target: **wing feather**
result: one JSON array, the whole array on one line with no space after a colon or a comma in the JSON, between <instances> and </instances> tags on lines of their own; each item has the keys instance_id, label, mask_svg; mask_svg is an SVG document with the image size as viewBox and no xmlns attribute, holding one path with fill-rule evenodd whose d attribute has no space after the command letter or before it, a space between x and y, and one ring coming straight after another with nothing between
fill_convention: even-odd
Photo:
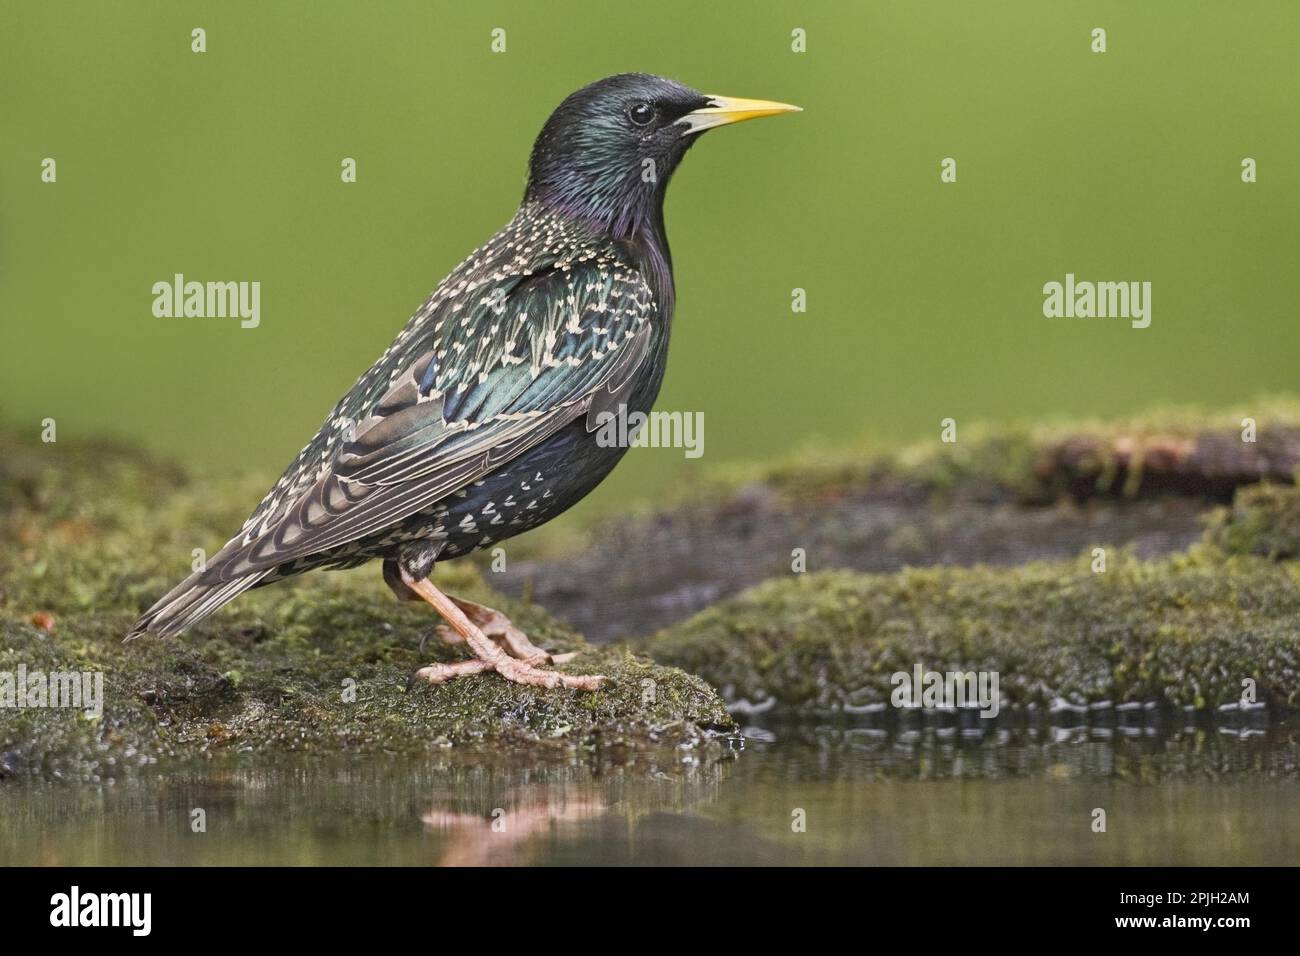
<instances>
[{"instance_id":1,"label":"wing feather","mask_svg":"<svg viewBox=\"0 0 1300 956\"><path fill-rule=\"evenodd\" d=\"M486 296L467 322L437 321L433 337L391 378L393 383L337 447L333 458L309 487L284 501L213 558L222 579L245 576L373 534L467 486L580 417L589 416L626 393L628 383L650 350L654 295L638 272L628 267L612 271L607 264L581 263L509 285L509 293ZM507 322L506 316L527 316L527 322Z\"/></svg>"}]
</instances>

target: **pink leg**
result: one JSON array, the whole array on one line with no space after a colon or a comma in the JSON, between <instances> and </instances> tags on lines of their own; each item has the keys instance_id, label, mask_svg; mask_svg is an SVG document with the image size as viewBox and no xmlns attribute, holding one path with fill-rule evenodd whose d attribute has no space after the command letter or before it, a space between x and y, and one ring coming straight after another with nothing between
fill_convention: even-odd
<instances>
[{"instance_id":1,"label":"pink leg","mask_svg":"<svg viewBox=\"0 0 1300 956\"><path fill-rule=\"evenodd\" d=\"M601 675L567 675L540 669L536 664L552 658L534 645L500 613L466 602L459 602L447 596L426 579L416 581L403 572L402 581L415 593L434 607L450 626L470 647L477 659L458 665L431 665L418 671L416 676L436 684L463 674L494 670L508 680L519 683L550 688L561 686L585 690L597 690L609 679ZM485 634L482 628L467 615L464 605L504 620L514 634L502 634L502 642L524 659L514 657ZM496 626L500 626L500 621L493 620Z\"/></svg>"}]
</instances>

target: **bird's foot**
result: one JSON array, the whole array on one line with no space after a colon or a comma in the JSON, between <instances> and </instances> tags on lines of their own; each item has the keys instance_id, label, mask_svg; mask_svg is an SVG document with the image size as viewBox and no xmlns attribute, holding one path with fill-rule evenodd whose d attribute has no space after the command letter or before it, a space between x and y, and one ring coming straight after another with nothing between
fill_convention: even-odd
<instances>
[{"instance_id":1,"label":"bird's foot","mask_svg":"<svg viewBox=\"0 0 1300 956\"><path fill-rule=\"evenodd\" d=\"M513 657L535 667L550 664L562 664L574 658L575 653L552 654L534 645L523 630L517 626L503 613L492 608L452 596L446 595L484 634ZM444 642L450 644L464 644L466 639L449 624L441 624L434 629L434 633Z\"/></svg>"},{"instance_id":2,"label":"bird's foot","mask_svg":"<svg viewBox=\"0 0 1300 956\"><path fill-rule=\"evenodd\" d=\"M416 670L414 678L433 684L440 684L457 677L489 671L495 671L509 681L526 685L550 688L563 687L580 690L599 690L609 679L602 675L568 675L530 665L511 657L498 649L502 659L491 661L479 658L449 664L435 663Z\"/></svg>"},{"instance_id":3,"label":"bird's foot","mask_svg":"<svg viewBox=\"0 0 1300 956\"><path fill-rule=\"evenodd\" d=\"M435 684L460 676L493 670L508 680L526 685L552 688L560 686L584 690L597 690L609 679L601 675L569 675L542 669L541 664L563 663L572 658L573 654L551 655L536 646L504 615L492 609L445 595L427 579L416 580L403 573L403 580L412 591L433 606L446 620L456 638L468 644L476 655L475 659L449 664L432 664L418 670L413 677Z\"/></svg>"}]
</instances>

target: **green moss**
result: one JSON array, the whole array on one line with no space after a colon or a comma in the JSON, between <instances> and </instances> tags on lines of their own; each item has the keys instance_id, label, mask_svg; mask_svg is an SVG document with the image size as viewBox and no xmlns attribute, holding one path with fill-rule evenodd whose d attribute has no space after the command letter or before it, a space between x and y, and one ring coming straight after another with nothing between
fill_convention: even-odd
<instances>
[{"instance_id":1,"label":"green moss","mask_svg":"<svg viewBox=\"0 0 1300 956\"><path fill-rule=\"evenodd\" d=\"M773 697L785 708L825 712L890 701L891 675L921 664L927 671L998 671L1002 705L1048 707L1060 699L1076 704L1137 702L1208 709L1239 701L1245 678L1256 681L1258 700L1282 708L1300 707L1300 567L1244 557L1218 561L1202 554L1146 563L1112 551L1105 573L1092 573L1089 557L1070 564L1032 564L1013 569L945 568L880 575L834 572L769 581L651 638L645 646L654 659L688 669L722 688L729 698L759 702Z\"/></svg>"},{"instance_id":2,"label":"green moss","mask_svg":"<svg viewBox=\"0 0 1300 956\"><path fill-rule=\"evenodd\" d=\"M313 575L249 593L177 641L146 637L126 645L121 638L142 609L188 571L195 547L214 552L265 488L264 480L206 483L138 452L109 445L35 444L0 440L0 654L0 672L95 672L104 674L104 711L97 719L67 708L0 708L0 774L84 778L119 774L144 763L246 752L404 752L475 745L587 749L606 753L640 747L699 744L709 729L733 727L720 698L705 682L617 647L591 647L536 607L492 595L471 565L440 566L438 580L450 592L502 608L544 648L581 652L563 671L607 674L609 687L593 693L518 687L492 674L407 690L408 676L425 663L461 659L465 652L433 638L421 653L418 642L432 631L436 616L424 605L396 602L374 567Z\"/></svg>"},{"instance_id":3,"label":"green moss","mask_svg":"<svg viewBox=\"0 0 1300 956\"><path fill-rule=\"evenodd\" d=\"M1245 678L1255 680L1260 700L1279 707L1300 707L1300 565L1267 560L1297 557L1300 527L1295 489L1270 484L1239 491L1235 507L1212 520L1205 545L1186 556L1146 563L1112 552L1106 573L1093 574L1087 563L915 571L879 576L845 573L798 575L765 583L639 645L659 663L620 647L591 647L535 606L494 596L470 564L440 566L438 581L451 592L503 608L545 648L582 652L565 670L607 674L612 685L594 694L517 687L492 675L407 690L406 679L419 665L464 655L436 641L417 648L436 622L427 607L395 602L374 568L316 575L251 592L180 640L119 640L137 614L189 570L196 548L212 554L267 485L264 478L212 483L133 450L103 443L45 445L0 437L0 671L91 671L105 675L103 716L46 708L0 710L0 774L85 778L117 775L143 763L249 752L410 752L482 746L620 752L661 745L693 745L733 723L707 679L736 699L775 699L791 710L828 711L887 702L894 671L997 670L1005 706L1145 701L1205 709L1237 701ZM1059 430L971 428L958 444L835 459L831 454L765 470L763 482L803 501L862 481L911 483L940 494L977 488L1031 498L1054 489L1061 473L1041 465L1046 450L1062 447ZM1188 414L1095 429L1092 448L1125 446L1132 477L1136 435L1176 437L1205 429L1206 417ZM1258 407L1262 441L1300 415L1284 403ZM916 531L900 525L897 542L915 546ZM1237 412L1216 418L1235 429Z\"/></svg>"},{"instance_id":4,"label":"green moss","mask_svg":"<svg viewBox=\"0 0 1300 956\"><path fill-rule=\"evenodd\" d=\"M729 729L732 724L715 693L701 680L616 647L592 648L527 609L509 608L549 647L584 651L564 669L600 672L613 678L608 689L591 693L518 687L490 674L433 687L419 683L407 689L407 677L424 662L456 659L456 650L431 641L422 654L417 641L431 622L389 613L378 601L362 599L348 587L307 589L270 617L244 612L204 626L180 640L119 641L131 614L86 614L60 618L52 635L8 615L0 617L0 670L103 672L105 708L99 720L69 709L21 709L0 711L0 773L82 777L115 775L137 765L167 758L209 757L226 752L307 751L419 752L434 748L480 744L540 747L557 746L606 751L663 744L701 743L705 728Z\"/></svg>"},{"instance_id":5,"label":"green moss","mask_svg":"<svg viewBox=\"0 0 1300 956\"><path fill-rule=\"evenodd\" d=\"M1241 408L1214 411L1188 405L1163 407L1115 420L1075 420L999 423L957 422L957 442L940 442L937 421L934 439L905 446L866 440L848 445L819 442L803 445L793 454L778 461L714 468L687 489L672 491L660 504L668 507L706 497L722 500L751 485L764 487L798 500L865 489L918 492L942 497L958 494L977 499L1001 498L1030 503L1048 502L1064 494L1134 496L1143 493L1154 473L1195 452L1199 443L1207 441L1241 448L1242 419L1253 418L1259 427L1255 448L1265 460L1276 445L1279 459L1295 453L1286 447L1300 432L1300 401L1287 397L1262 397ZM1212 469L1222 462L1207 462Z\"/></svg>"},{"instance_id":6,"label":"green moss","mask_svg":"<svg viewBox=\"0 0 1300 956\"><path fill-rule=\"evenodd\" d=\"M1219 508L1208 517L1206 541L1229 553L1259 555L1275 560L1300 559L1300 491L1297 487L1266 483L1239 489L1230 508Z\"/></svg>"}]
</instances>

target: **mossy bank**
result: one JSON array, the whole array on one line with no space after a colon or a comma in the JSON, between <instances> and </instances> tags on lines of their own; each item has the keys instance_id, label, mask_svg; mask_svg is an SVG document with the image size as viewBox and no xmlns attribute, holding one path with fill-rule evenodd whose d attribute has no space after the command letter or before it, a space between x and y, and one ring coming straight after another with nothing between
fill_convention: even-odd
<instances>
[{"instance_id":1,"label":"mossy bank","mask_svg":"<svg viewBox=\"0 0 1300 956\"><path fill-rule=\"evenodd\" d=\"M1041 420L1030 423L945 420L931 439L905 445L866 440L853 444L811 444L782 459L720 468L661 503L667 505L704 498L724 502L736 494L757 487L797 500L824 499L866 491L879 495L1045 504L1067 495L1075 499L1181 496L1226 501L1239 486L1265 480L1290 483L1300 462L1300 400L1287 396L1261 396L1234 409L1172 404L1115 420Z\"/></svg>"},{"instance_id":2,"label":"mossy bank","mask_svg":"<svg viewBox=\"0 0 1300 956\"><path fill-rule=\"evenodd\" d=\"M116 775L158 761L248 752L407 752L449 747L506 746L543 751L578 749L609 756L630 748L707 745L711 733L733 727L719 696L701 680L618 647L593 648L534 606L493 596L471 565L440 567L439 578L452 593L498 605L547 649L582 651L565 669L608 675L608 688L592 693L519 687L488 674L435 687L407 682L419 665L464 655L434 638L419 647L437 622L430 608L396 602L373 569L313 575L250 594L180 639L121 641L136 615L239 524L261 481L214 483L188 478L174 466L110 444L43 444L4 439L0 449L0 674L27 685L23 699L0 708L0 776L91 778ZM41 706L41 682L51 673L103 674L102 714L88 715L81 708Z\"/></svg>"},{"instance_id":3,"label":"mossy bank","mask_svg":"<svg viewBox=\"0 0 1300 956\"><path fill-rule=\"evenodd\" d=\"M1001 709L1025 707L1045 710L1093 706L1147 705L1211 710L1238 707L1249 688L1255 701L1283 711L1300 707L1300 565L1247 556L1229 556L1203 546L1191 554L1146 562L1112 551L1105 572L1097 572L1091 554L1071 563L1034 563L1013 569L965 568L913 569L885 576L830 571L769 581L650 638L645 649L658 660L685 668L722 687L729 700L815 713L872 709L890 702L894 674L915 672L997 672Z\"/></svg>"},{"instance_id":4,"label":"mossy bank","mask_svg":"<svg viewBox=\"0 0 1300 956\"><path fill-rule=\"evenodd\" d=\"M594 647L530 602L495 595L470 563L440 565L437 579L452 593L501 607L547 649L582 651L565 669L610 676L608 689L590 693L518 687L489 674L432 687L407 682L419 665L464 654L430 637L437 619L423 605L395 602L374 568L310 575L248 594L179 640L120 640L139 612L236 528L266 480L211 482L127 448L101 443L44 444L0 437L0 673L36 686L50 672L103 674L102 713L45 706L0 708L0 777L105 778L154 763L241 754L471 752L484 747L542 756L587 754L610 758L662 746L715 754L726 748L714 738L736 728L725 701L814 713L867 711L889 701L893 674L913 670L998 672L1003 707L1059 708L1135 704L1210 710L1238 705L1248 681L1257 701L1276 709L1300 707L1300 507L1294 486L1266 484L1240 489L1232 507L1215 512L1201 544L1153 561L1110 546L1104 571L1088 548L1074 561L1038 561L1004 569L975 566L867 574L848 571L780 575L665 631L628 645Z\"/></svg>"}]
</instances>

